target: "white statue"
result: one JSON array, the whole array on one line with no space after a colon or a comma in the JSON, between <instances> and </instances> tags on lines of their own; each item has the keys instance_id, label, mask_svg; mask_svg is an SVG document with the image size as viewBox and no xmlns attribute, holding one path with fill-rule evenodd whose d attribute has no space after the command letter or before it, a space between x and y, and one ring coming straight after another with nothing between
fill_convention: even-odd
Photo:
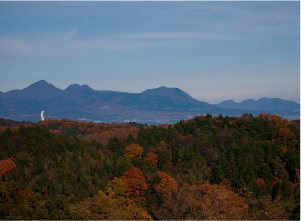
<instances>
[{"instance_id":1,"label":"white statue","mask_svg":"<svg viewBox=\"0 0 301 221\"><path fill-rule=\"evenodd\" d=\"M42 111L41 114L41 121L44 121L44 115L43 117L44 111Z\"/></svg>"}]
</instances>

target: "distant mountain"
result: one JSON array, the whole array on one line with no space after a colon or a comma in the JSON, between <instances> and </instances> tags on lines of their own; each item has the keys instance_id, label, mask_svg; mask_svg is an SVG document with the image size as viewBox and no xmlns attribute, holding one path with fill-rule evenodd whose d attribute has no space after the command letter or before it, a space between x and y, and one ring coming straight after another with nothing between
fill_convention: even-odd
<instances>
[{"instance_id":1,"label":"distant mountain","mask_svg":"<svg viewBox=\"0 0 301 221\"><path fill-rule=\"evenodd\" d=\"M156 96L177 96L184 97L188 99L193 99L192 97L183 91L177 88L170 88L164 86L157 88L153 89L149 89L141 93L142 94Z\"/></svg>"},{"instance_id":2,"label":"distant mountain","mask_svg":"<svg viewBox=\"0 0 301 221\"><path fill-rule=\"evenodd\" d=\"M154 118L161 116L168 117L173 115L184 119L197 114L196 112L201 113L217 112L219 114L223 109L212 105L205 102L201 102L193 98L183 91L177 88L173 88L161 87L147 90L141 93L131 93L111 91L104 91L94 90L86 85L73 84L63 90L57 88L43 80L37 82L22 90L13 90L6 93L0 93L0 117L10 116L16 118L17 115L19 120L23 120L19 117L30 116L34 116L38 121L41 110L45 110L44 117L51 116L54 118L65 118L78 120L78 118L91 118L106 121L114 121L118 122L129 119Z\"/></svg>"},{"instance_id":3,"label":"distant mountain","mask_svg":"<svg viewBox=\"0 0 301 221\"><path fill-rule=\"evenodd\" d=\"M44 80L41 80L21 90L13 90L6 93L0 93L0 99L6 99L10 98L15 99L21 99L28 100L33 99L41 101L45 101L49 99L54 98L63 91Z\"/></svg>"},{"instance_id":4,"label":"distant mountain","mask_svg":"<svg viewBox=\"0 0 301 221\"><path fill-rule=\"evenodd\" d=\"M241 116L244 112L251 113L256 117L263 109L255 109L261 107L258 102L274 107L275 105L269 101L265 101L261 99L259 101L247 100L244 107L249 110L244 110L233 101L226 101L221 103L221 105L230 105L220 107L196 100L183 91L177 88L173 88L161 87L153 89L149 89L141 93L132 93L112 91L107 91L94 90L86 85L72 84L64 90L59 89L43 80L41 80L21 90L14 90L4 93L0 92L0 118L10 118L14 120L22 120L39 121L41 111L45 111L45 118L57 119L86 120L106 122L118 122L133 121L141 123L175 123L182 119L186 119L198 115L204 115L208 113L215 115ZM291 119L296 119L300 113L292 112L278 113L274 113L285 116ZM239 109L229 109L231 108L241 108ZM269 112L273 114L270 108Z\"/></svg>"},{"instance_id":5,"label":"distant mountain","mask_svg":"<svg viewBox=\"0 0 301 221\"><path fill-rule=\"evenodd\" d=\"M215 106L223 108L235 109L252 110L273 111L300 111L300 104L299 104L295 102L278 98L268 98L264 97L257 100L250 99L243 101L239 103L235 102L232 100L228 100L224 101L219 104L215 104Z\"/></svg>"}]
</instances>

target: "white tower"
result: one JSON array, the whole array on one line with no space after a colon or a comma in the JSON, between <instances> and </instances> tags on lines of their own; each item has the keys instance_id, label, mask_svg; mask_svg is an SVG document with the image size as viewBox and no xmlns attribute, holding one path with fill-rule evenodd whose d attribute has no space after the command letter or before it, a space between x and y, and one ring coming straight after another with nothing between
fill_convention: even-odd
<instances>
[{"instance_id":1,"label":"white tower","mask_svg":"<svg viewBox=\"0 0 301 221\"><path fill-rule=\"evenodd\" d=\"M44 121L44 115L43 117L44 111L42 111L41 114L41 121Z\"/></svg>"}]
</instances>

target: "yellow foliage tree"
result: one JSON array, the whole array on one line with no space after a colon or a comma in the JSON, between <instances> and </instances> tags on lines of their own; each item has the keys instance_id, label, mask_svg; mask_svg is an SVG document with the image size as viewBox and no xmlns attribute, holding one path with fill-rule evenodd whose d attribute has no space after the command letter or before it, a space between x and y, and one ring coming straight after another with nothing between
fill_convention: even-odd
<instances>
[{"instance_id":1,"label":"yellow foliage tree","mask_svg":"<svg viewBox=\"0 0 301 221\"><path fill-rule=\"evenodd\" d=\"M165 149L167 148L167 147L166 143L162 140L159 144L159 147L161 147Z\"/></svg>"},{"instance_id":2,"label":"yellow foliage tree","mask_svg":"<svg viewBox=\"0 0 301 221\"><path fill-rule=\"evenodd\" d=\"M283 124L283 118L280 116L276 115L272 115L271 120L273 123L274 124L279 125Z\"/></svg>"},{"instance_id":3,"label":"yellow foliage tree","mask_svg":"<svg viewBox=\"0 0 301 221\"><path fill-rule=\"evenodd\" d=\"M114 180L110 181L107 185L105 189L105 193L112 198L116 198L125 196L126 190L127 190L127 186L124 184L120 178L114 177Z\"/></svg>"},{"instance_id":4,"label":"yellow foliage tree","mask_svg":"<svg viewBox=\"0 0 301 221\"><path fill-rule=\"evenodd\" d=\"M134 202L130 202L128 198L120 196L116 197L116 195L112 197L104 192L100 190L94 197L86 199L80 203L76 207L71 205L71 209L83 215L86 219L91 220L149 220L153 219L147 214L147 212L138 207Z\"/></svg>"},{"instance_id":5,"label":"yellow foliage tree","mask_svg":"<svg viewBox=\"0 0 301 221\"><path fill-rule=\"evenodd\" d=\"M143 152L143 147L141 147L137 144L132 144L126 147L124 152L124 156L132 159L140 159Z\"/></svg>"}]
</instances>

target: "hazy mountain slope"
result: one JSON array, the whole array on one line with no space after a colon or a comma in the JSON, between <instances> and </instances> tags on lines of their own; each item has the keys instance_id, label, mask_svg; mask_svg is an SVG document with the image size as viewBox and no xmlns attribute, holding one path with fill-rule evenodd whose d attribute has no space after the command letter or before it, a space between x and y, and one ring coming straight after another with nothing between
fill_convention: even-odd
<instances>
[{"instance_id":1,"label":"hazy mountain slope","mask_svg":"<svg viewBox=\"0 0 301 221\"><path fill-rule=\"evenodd\" d=\"M221 112L222 108L216 107L205 102L201 102L193 98L183 91L177 88L171 88L163 87L147 90L141 93L131 93L111 91L104 91L94 90L86 85L72 84L64 90L61 90L43 80L37 82L22 90L15 90L5 93L0 93L0 115L4 117L8 116L14 118L18 115L18 119L30 116L34 116L38 120L41 111L45 110L45 116L60 118L66 118L79 119L76 117L96 118L104 120L117 120L126 119L128 115L131 117L142 116L155 118L153 114L162 116L162 112L170 113L173 112L179 112L187 116L187 113L199 111L206 113L213 111ZM151 114L142 114L150 111L155 112Z\"/></svg>"},{"instance_id":2,"label":"hazy mountain slope","mask_svg":"<svg viewBox=\"0 0 301 221\"><path fill-rule=\"evenodd\" d=\"M123 122L129 120L139 122L148 122L154 119L164 123L168 119L173 119L172 122L176 122L180 119L186 119L196 115L201 115L209 113L216 115L222 114L232 116L240 116L245 112L251 113L251 109L253 114L258 115L262 109L255 109L263 104L269 104L269 107L279 106L284 105L279 100L271 102L261 99L257 101L251 100L244 101L242 105L231 101L223 102L224 106L220 107L196 100L183 91L177 88L173 88L161 87L153 89L149 89L141 93L132 93L112 91L106 91L94 90L86 85L72 84L63 91L42 80L37 82L22 90L15 90L5 93L0 93L0 117L21 120L39 121L41 110L45 111L44 116L49 119L60 119L65 118L77 120L86 118L104 122ZM276 113L294 118L297 113ZM224 104L231 103L230 107ZM241 108L239 109L229 109L231 108ZM279 111L283 109L278 107ZM242 110L244 107L247 111Z\"/></svg>"},{"instance_id":3,"label":"hazy mountain slope","mask_svg":"<svg viewBox=\"0 0 301 221\"><path fill-rule=\"evenodd\" d=\"M252 99L249 99L238 103L231 100L224 101L219 104L214 105L223 108L237 109L250 110L255 110L276 111L299 111L300 109L300 104L299 104L295 102L278 98L268 98L265 97L261 98L256 101Z\"/></svg>"},{"instance_id":4,"label":"hazy mountain slope","mask_svg":"<svg viewBox=\"0 0 301 221\"><path fill-rule=\"evenodd\" d=\"M44 80L41 80L21 90L13 90L5 93L1 93L0 95L0 99L6 99L10 98L15 99L24 99L26 100L33 99L41 101L45 101L49 99L53 98L60 94L63 91L49 83Z\"/></svg>"}]
</instances>

